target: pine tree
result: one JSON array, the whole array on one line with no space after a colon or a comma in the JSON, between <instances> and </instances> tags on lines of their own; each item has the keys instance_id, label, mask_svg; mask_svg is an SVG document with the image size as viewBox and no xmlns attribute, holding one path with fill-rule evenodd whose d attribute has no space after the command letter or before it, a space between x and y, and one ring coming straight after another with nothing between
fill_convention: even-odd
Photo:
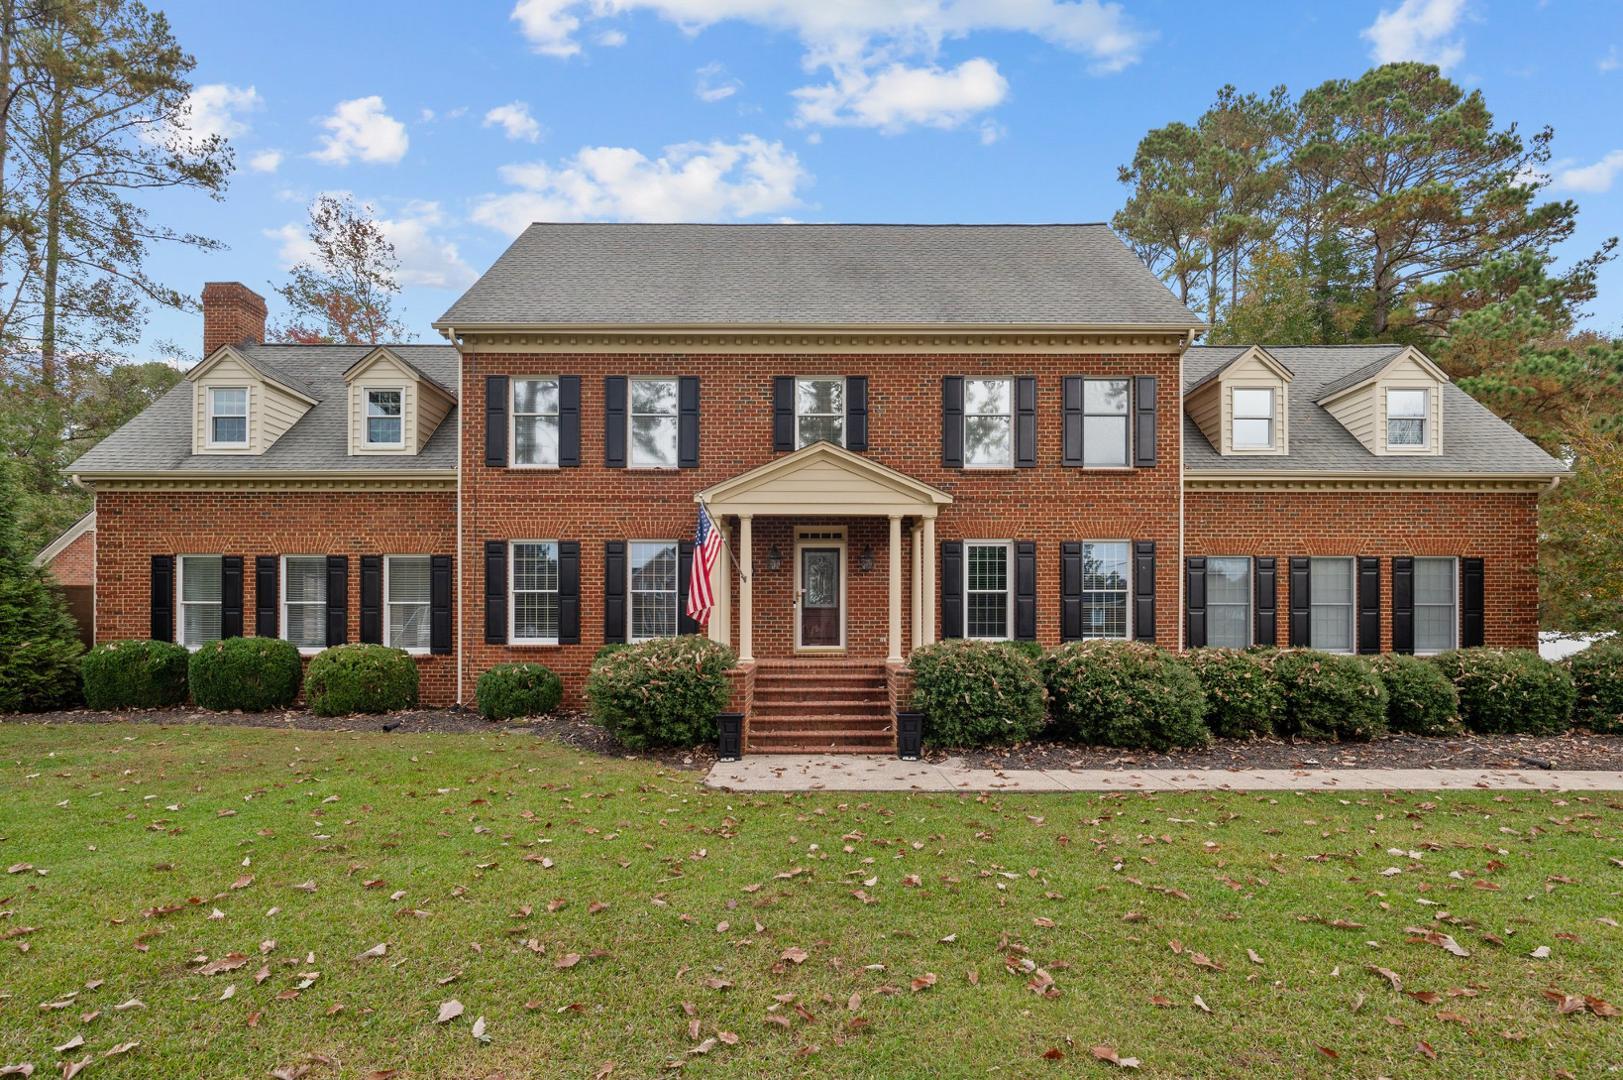
<instances>
[{"instance_id":1,"label":"pine tree","mask_svg":"<svg viewBox=\"0 0 1623 1080\"><path fill-rule=\"evenodd\" d=\"M43 711L73 705L80 696L79 658L83 647L62 597L44 569L32 566L30 554L22 543L16 521L18 488L11 464L0 462L0 712Z\"/></svg>"}]
</instances>

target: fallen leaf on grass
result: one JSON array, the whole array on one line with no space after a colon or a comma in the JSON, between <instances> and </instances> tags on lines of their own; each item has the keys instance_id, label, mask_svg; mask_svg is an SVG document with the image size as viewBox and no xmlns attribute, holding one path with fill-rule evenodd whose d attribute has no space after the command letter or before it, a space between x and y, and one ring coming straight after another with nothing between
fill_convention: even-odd
<instances>
[{"instance_id":1,"label":"fallen leaf on grass","mask_svg":"<svg viewBox=\"0 0 1623 1080\"><path fill-rule=\"evenodd\" d=\"M571 968L579 964L582 958L580 954L576 953L568 953L558 958L555 962L555 967L559 969L566 969Z\"/></svg>"},{"instance_id":2,"label":"fallen leaf on grass","mask_svg":"<svg viewBox=\"0 0 1623 1080\"><path fill-rule=\"evenodd\" d=\"M1139 1059L1132 1057L1121 1057L1113 1047L1106 1045L1095 1045L1090 1049L1095 1059L1123 1068L1136 1069L1140 1067Z\"/></svg>"},{"instance_id":3,"label":"fallen leaf on grass","mask_svg":"<svg viewBox=\"0 0 1623 1080\"><path fill-rule=\"evenodd\" d=\"M916 993L934 986L937 981L937 975L932 972L927 972L911 981L911 990Z\"/></svg>"},{"instance_id":4,"label":"fallen leaf on grass","mask_svg":"<svg viewBox=\"0 0 1623 1080\"><path fill-rule=\"evenodd\" d=\"M75 1062L71 1061L63 1064L62 1080L71 1080L91 1064L92 1058L88 1055L80 1061Z\"/></svg>"},{"instance_id":5,"label":"fallen leaf on grass","mask_svg":"<svg viewBox=\"0 0 1623 1080\"><path fill-rule=\"evenodd\" d=\"M380 943L357 955L356 960L362 960L372 958L381 958L387 955L388 948L387 943Z\"/></svg>"},{"instance_id":6,"label":"fallen leaf on grass","mask_svg":"<svg viewBox=\"0 0 1623 1080\"><path fill-rule=\"evenodd\" d=\"M103 1052L103 1057L106 1058L120 1056L133 1050L141 1044L137 1041L129 1041L117 1045Z\"/></svg>"},{"instance_id":7,"label":"fallen leaf on grass","mask_svg":"<svg viewBox=\"0 0 1623 1080\"><path fill-rule=\"evenodd\" d=\"M461 1002L455 999L450 999L440 1005L435 1023L444 1024L463 1015L464 1007Z\"/></svg>"},{"instance_id":8,"label":"fallen leaf on grass","mask_svg":"<svg viewBox=\"0 0 1623 1080\"><path fill-rule=\"evenodd\" d=\"M82 1035L76 1035L64 1044L54 1047L54 1052L60 1054L83 1046L85 1041ZM1 1076L6 1074L0 1073Z\"/></svg>"},{"instance_id":9,"label":"fallen leaf on grass","mask_svg":"<svg viewBox=\"0 0 1623 1080\"><path fill-rule=\"evenodd\" d=\"M1423 928L1407 927L1404 932L1411 935L1410 942L1423 942L1437 946L1458 957L1467 958L1471 955L1469 951L1462 947L1449 935Z\"/></svg>"},{"instance_id":10,"label":"fallen leaf on grass","mask_svg":"<svg viewBox=\"0 0 1623 1080\"><path fill-rule=\"evenodd\" d=\"M1389 969L1372 964L1367 969L1387 980L1391 985L1394 991L1402 992L1402 979L1397 973Z\"/></svg>"},{"instance_id":11,"label":"fallen leaf on grass","mask_svg":"<svg viewBox=\"0 0 1623 1080\"><path fill-rule=\"evenodd\" d=\"M21 1063L0 1066L0 1077L9 1077L13 1076L27 1078L33 1076L34 1068L33 1063Z\"/></svg>"},{"instance_id":12,"label":"fallen leaf on grass","mask_svg":"<svg viewBox=\"0 0 1623 1080\"><path fill-rule=\"evenodd\" d=\"M199 968L196 973L200 975L208 976L239 969L245 966L248 960L246 954L238 952L231 952Z\"/></svg>"},{"instance_id":13,"label":"fallen leaf on grass","mask_svg":"<svg viewBox=\"0 0 1623 1080\"><path fill-rule=\"evenodd\" d=\"M1054 1061L1061 1060L1065 1057L1063 1051L1056 1047L1051 1047L1041 1054L1042 1059Z\"/></svg>"},{"instance_id":14,"label":"fallen leaf on grass","mask_svg":"<svg viewBox=\"0 0 1623 1080\"><path fill-rule=\"evenodd\" d=\"M491 1040L486 1028L486 1019L481 1015L475 1021L471 1030L472 1037L477 1041L488 1044Z\"/></svg>"},{"instance_id":15,"label":"fallen leaf on grass","mask_svg":"<svg viewBox=\"0 0 1623 1080\"><path fill-rule=\"evenodd\" d=\"M791 947L784 950L780 956L780 960L790 962L798 965L802 963L807 959L809 954L804 950L798 947Z\"/></svg>"}]
</instances>

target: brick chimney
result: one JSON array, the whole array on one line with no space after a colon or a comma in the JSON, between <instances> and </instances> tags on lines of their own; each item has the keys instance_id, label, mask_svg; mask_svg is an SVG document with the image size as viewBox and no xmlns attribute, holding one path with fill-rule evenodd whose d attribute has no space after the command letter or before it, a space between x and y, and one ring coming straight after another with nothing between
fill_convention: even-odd
<instances>
[{"instance_id":1,"label":"brick chimney","mask_svg":"<svg viewBox=\"0 0 1623 1080\"><path fill-rule=\"evenodd\" d=\"M207 282L202 290L202 303L204 319L203 356L207 357L222 345L264 344L267 310L264 298L238 282Z\"/></svg>"}]
</instances>

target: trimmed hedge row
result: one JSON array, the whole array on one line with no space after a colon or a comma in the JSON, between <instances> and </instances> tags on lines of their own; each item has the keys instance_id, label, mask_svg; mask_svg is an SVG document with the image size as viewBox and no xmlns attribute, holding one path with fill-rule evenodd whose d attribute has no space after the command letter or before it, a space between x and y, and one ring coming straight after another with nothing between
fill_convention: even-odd
<instances>
[{"instance_id":1,"label":"trimmed hedge row","mask_svg":"<svg viewBox=\"0 0 1623 1080\"><path fill-rule=\"evenodd\" d=\"M731 699L731 688L726 673L737 662L733 651L703 636L687 635L648 641L599 653L592 666L584 689L593 717L626 746L635 749L657 746L691 746L717 739L717 714L725 710Z\"/></svg>"}]
</instances>

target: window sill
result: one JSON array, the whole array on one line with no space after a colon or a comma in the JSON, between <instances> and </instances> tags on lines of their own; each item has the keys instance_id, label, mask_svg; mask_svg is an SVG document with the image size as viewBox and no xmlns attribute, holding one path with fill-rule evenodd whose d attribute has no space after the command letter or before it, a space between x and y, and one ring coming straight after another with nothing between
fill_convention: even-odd
<instances>
[{"instance_id":1,"label":"window sill","mask_svg":"<svg viewBox=\"0 0 1623 1080\"><path fill-rule=\"evenodd\" d=\"M543 648L548 649L561 647L561 643L555 640L525 639L512 639L506 645L511 648Z\"/></svg>"},{"instance_id":2,"label":"window sill","mask_svg":"<svg viewBox=\"0 0 1623 1080\"><path fill-rule=\"evenodd\" d=\"M534 463L511 463L504 468L516 471L560 471L561 465L556 463L552 464Z\"/></svg>"}]
</instances>

